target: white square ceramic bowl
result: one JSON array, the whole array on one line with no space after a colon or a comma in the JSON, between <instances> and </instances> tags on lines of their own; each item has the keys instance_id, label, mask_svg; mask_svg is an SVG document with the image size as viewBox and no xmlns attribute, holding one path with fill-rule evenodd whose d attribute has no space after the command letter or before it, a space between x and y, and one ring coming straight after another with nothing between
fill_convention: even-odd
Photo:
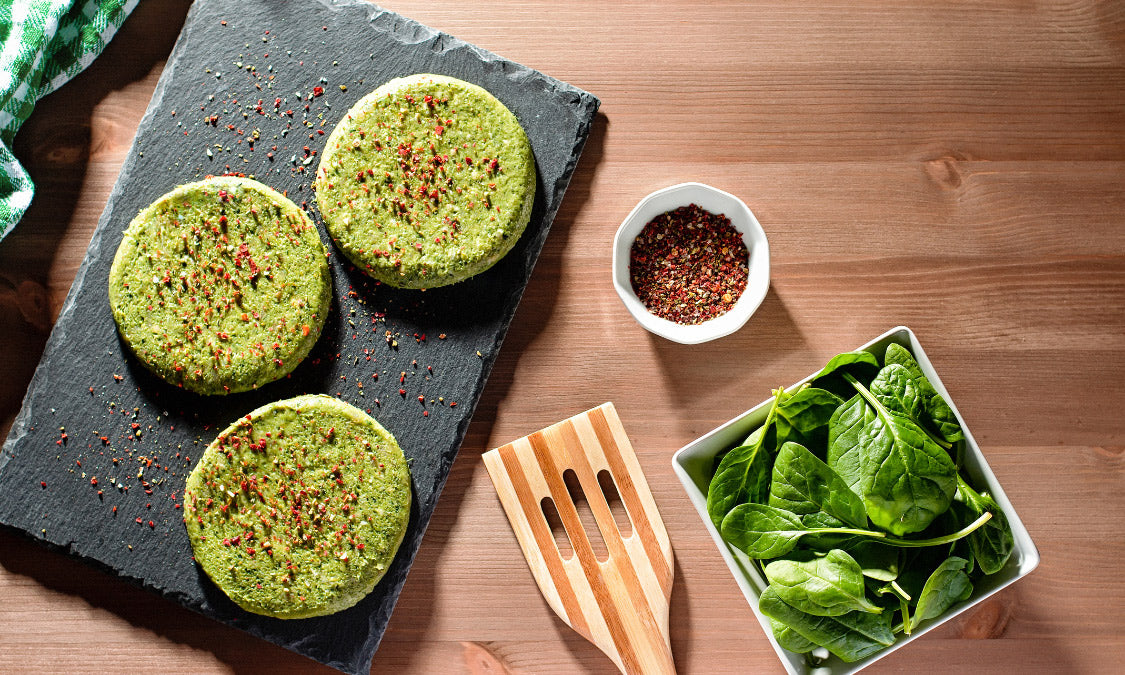
<instances>
[{"instance_id":1,"label":"white square ceramic bowl","mask_svg":"<svg viewBox=\"0 0 1125 675\"><path fill-rule=\"evenodd\" d=\"M713 525L706 511L706 495L717 454L735 445L764 422L771 399L767 400L677 451L672 460L674 471L683 484L705 527L709 532L786 670L793 675L849 675L907 644L979 603L1034 570L1040 561L1038 550L995 477L976 442L912 331L900 325L859 348L873 353L882 360L886 347L893 342L905 347L912 353L926 376L953 409L965 435L965 468L973 485L987 489L1003 510L1014 533L1015 547L1011 558L1003 569L978 581L969 600L954 607L937 620L927 622L910 636L899 636L894 645L858 662L846 663L832 655L814 666L802 655L789 652L779 646L773 636L769 620L758 611L758 597L768 584L753 561L741 551L727 544ZM811 380L815 373L795 384L793 388Z\"/></svg>"},{"instance_id":2,"label":"white square ceramic bowl","mask_svg":"<svg viewBox=\"0 0 1125 675\"><path fill-rule=\"evenodd\" d=\"M769 285L770 259L768 242L764 231L749 207L736 196L701 183L682 183L650 193L629 213L615 235L612 263L612 272L615 289L628 310L640 325L655 334L681 344L696 344L729 335L743 326L765 298ZM648 311L632 289L629 266L631 245L646 224L661 214L693 203L710 212L727 216L740 233L749 253L749 275L747 287L731 309L721 315L697 325L684 325L656 316Z\"/></svg>"}]
</instances>

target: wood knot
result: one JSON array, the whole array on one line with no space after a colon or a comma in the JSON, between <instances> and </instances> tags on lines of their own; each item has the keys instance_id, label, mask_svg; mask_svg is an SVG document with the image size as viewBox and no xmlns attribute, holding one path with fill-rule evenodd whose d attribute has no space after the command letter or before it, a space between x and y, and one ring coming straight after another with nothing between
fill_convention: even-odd
<instances>
[{"instance_id":1,"label":"wood knot","mask_svg":"<svg viewBox=\"0 0 1125 675\"><path fill-rule=\"evenodd\" d=\"M91 133L89 124L64 124L52 128L35 139L32 151L31 163L36 167L46 169L84 168L89 156Z\"/></svg>"},{"instance_id":2,"label":"wood knot","mask_svg":"<svg viewBox=\"0 0 1125 675\"><path fill-rule=\"evenodd\" d=\"M48 332L51 326L49 301L46 289L40 284L29 279L25 279L18 281L5 276L0 276L0 313L11 315L17 313L28 324L40 332Z\"/></svg>"},{"instance_id":3,"label":"wood knot","mask_svg":"<svg viewBox=\"0 0 1125 675\"><path fill-rule=\"evenodd\" d=\"M467 672L473 675L510 675L511 672L501 659L490 650L486 644L477 642L462 642L463 654Z\"/></svg>"},{"instance_id":4,"label":"wood knot","mask_svg":"<svg viewBox=\"0 0 1125 675\"><path fill-rule=\"evenodd\" d=\"M17 288L17 293L20 312L26 322L41 332L48 332L51 326L49 301L46 290L41 284L28 279L22 281Z\"/></svg>"},{"instance_id":5,"label":"wood knot","mask_svg":"<svg viewBox=\"0 0 1125 675\"><path fill-rule=\"evenodd\" d=\"M971 612L961 628L961 637L967 639L993 639L1000 638L1004 633L1013 614L1013 605L1006 595L995 596L985 601Z\"/></svg>"},{"instance_id":6,"label":"wood knot","mask_svg":"<svg viewBox=\"0 0 1125 675\"><path fill-rule=\"evenodd\" d=\"M958 188L963 183L961 172L958 165L958 158L951 156L947 156L924 162L924 167L927 174L932 180L944 189L949 190Z\"/></svg>"}]
</instances>

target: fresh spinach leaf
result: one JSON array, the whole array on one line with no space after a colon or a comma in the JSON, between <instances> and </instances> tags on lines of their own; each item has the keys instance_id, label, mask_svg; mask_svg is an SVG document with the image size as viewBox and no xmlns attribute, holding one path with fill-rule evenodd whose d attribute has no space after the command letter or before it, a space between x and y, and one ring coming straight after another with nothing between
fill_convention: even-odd
<instances>
[{"instance_id":1,"label":"fresh spinach leaf","mask_svg":"<svg viewBox=\"0 0 1125 675\"><path fill-rule=\"evenodd\" d=\"M773 619L769 619L774 637L778 644L783 648L789 651L800 654L808 653L817 647L816 643L809 641L793 629L781 622Z\"/></svg>"},{"instance_id":2,"label":"fresh spinach leaf","mask_svg":"<svg viewBox=\"0 0 1125 675\"><path fill-rule=\"evenodd\" d=\"M917 421L921 419L924 411L922 396L914 377L904 366L892 363L881 369L871 384L869 388L873 396L889 410L901 413Z\"/></svg>"},{"instance_id":3,"label":"fresh spinach leaf","mask_svg":"<svg viewBox=\"0 0 1125 675\"><path fill-rule=\"evenodd\" d=\"M867 527L867 519L863 502L833 470L801 445L789 442L783 445L774 462L769 500L770 505L802 516L822 511L854 527Z\"/></svg>"},{"instance_id":4,"label":"fresh spinach leaf","mask_svg":"<svg viewBox=\"0 0 1125 675\"><path fill-rule=\"evenodd\" d=\"M1014 536L1010 526L1000 507L992 497L986 493L978 493L958 475L958 492L963 504L972 514L979 515L987 512L992 514L992 519L982 527L969 535L967 541L976 563L986 575L994 574L1002 569L1012 554L1014 547Z\"/></svg>"},{"instance_id":5,"label":"fresh spinach leaf","mask_svg":"<svg viewBox=\"0 0 1125 675\"><path fill-rule=\"evenodd\" d=\"M718 527L728 512L740 503L760 503L766 501L768 496L770 473L769 468L769 454L760 441L752 436L752 443L734 448L725 456L709 486L707 498L707 509L713 523ZM764 426L756 434L764 435Z\"/></svg>"},{"instance_id":6,"label":"fresh spinach leaf","mask_svg":"<svg viewBox=\"0 0 1125 675\"><path fill-rule=\"evenodd\" d=\"M847 528L808 528L796 514L762 504L743 504L734 508L724 519L720 529L722 537L728 542L745 552L748 556L758 559L771 559L786 554L794 548L802 537L813 534L865 534L869 536L883 536L883 533Z\"/></svg>"},{"instance_id":7,"label":"fresh spinach leaf","mask_svg":"<svg viewBox=\"0 0 1125 675\"><path fill-rule=\"evenodd\" d=\"M939 616L955 604L969 598L973 590L973 585L967 573L968 561L958 557L949 557L931 574L918 597L916 608L911 624L911 628L915 627L922 621Z\"/></svg>"},{"instance_id":8,"label":"fresh spinach leaf","mask_svg":"<svg viewBox=\"0 0 1125 675\"><path fill-rule=\"evenodd\" d=\"M968 526L957 532L933 538L923 539L905 539L888 536L885 532L842 527L808 528L796 514L762 504L740 504L729 512L722 522L720 532L724 540L742 550L750 557L760 559L772 559L785 554L793 549L801 538L809 535L844 534L877 538L880 542L897 547L928 547L948 544L968 535L983 525L992 516L986 513Z\"/></svg>"},{"instance_id":9,"label":"fresh spinach leaf","mask_svg":"<svg viewBox=\"0 0 1125 675\"><path fill-rule=\"evenodd\" d=\"M831 358L822 370L813 377L813 381L841 371L862 372L866 371L871 372L879 368L879 363L875 355L865 351L854 351L839 354Z\"/></svg>"},{"instance_id":10,"label":"fresh spinach leaf","mask_svg":"<svg viewBox=\"0 0 1125 675\"><path fill-rule=\"evenodd\" d=\"M721 461L708 487L707 500L707 511L716 528L720 527L724 517L737 505L745 503L758 503L767 501L770 477L770 458L765 443L767 432L775 417L779 399L783 393L780 389L775 395L765 422L747 438L744 444L728 452Z\"/></svg>"},{"instance_id":11,"label":"fresh spinach leaf","mask_svg":"<svg viewBox=\"0 0 1125 675\"><path fill-rule=\"evenodd\" d=\"M844 376L875 411L878 417L863 426L859 438L862 455L860 488L871 523L896 535L922 531L941 513L948 509L956 488L956 467L945 450L932 441L920 427L906 416L890 411L861 384L848 374Z\"/></svg>"},{"instance_id":12,"label":"fresh spinach leaf","mask_svg":"<svg viewBox=\"0 0 1125 675\"><path fill-rule=\"evenodd\" d=\"M742 550L752 558L769 559L783 555L795 547L799 539L810 532L795 514L762 504L750 503L737 506L729 512L723 520L720 529L723 539Z\"/></svg>"},{"instance_id":13,"label":"fresh spinach leaf","mask_svg":"<svg viewBox=\"0 0 1125 675\"><path fill-rule=\"evenodd\" d=\"M776 444L779 449L786 442L796 442L806 446L821 445L826 437L828 423L835 410L843 401L836 395L823 389L804 385L793 394L781 397L778 404L775 426L777 434Z\"/></svg>"},{"instance_id":14,"label":"fresh spinach leaf","mask_svg":"<svg viewBox=\"0 0 1125 675\"><path fill-rule=\"evenodd\" d=\"M862 570L857 562L843 550L833 549L823 557L804 562L791 561L786 559L777 560L765 566L764 572L772 587L787 604L806 613L818 616L839 616L852 611L878 613L883 610L866 599Z\"/></svg>"},{"instance_id":15,"label":"fresh spinach leaf","mask_svg":"<svg viewBox=\"0 0 1125 675\"><path fill-rule=\"evenodd\" d=\"M926 420L946 442L953 443L965 437L953 410L927 379L914 357L903 346L893 343L886 349L885 364L897 364L906 368L914 378L921 394Z\"/></svg>"},{"instance_id":16,"label":"fresh spinach leaf","mask_svg":"<svg viewBox=\"0 0 1125 675\"><path fill-rule=\"evenodd\" d=\"M883 544L871 539L863 539L848 545L845 549L861 567L863 576L880 581L887 582L894 581L898 577L900 552L897 548Z\"/></svg>"},{"instance_id":17,"label":"fresh spinach leaf","mask_svg":"<svg viewBox=\"0 0 1125 675\"><path fill-rule=\"evenodd\" d=\"M860 394L855 394L852 398L839 406L830 419L829 426L827 457L827 465L841 477L853 492L862 497L861 487L863 451L858 440L863 427L877 418L876 413Z\"/></svg>"},{"instance_id":18,"label":"fresh spinach leaf","mask_svg":"<svg viewBox=\"0 0 1125 675\"><path fill-rule=\"evenodd\" d=\"M759 598L759 609L762 614L787 626L809 641L825 648L845 662L854 662L867 657L894 643L895 639L890 627L891 613L871 614L864 612L852 612L838 617L819 617L801 611L785 603L772 588L768 587Z\"/></svg>"}]
</instances>

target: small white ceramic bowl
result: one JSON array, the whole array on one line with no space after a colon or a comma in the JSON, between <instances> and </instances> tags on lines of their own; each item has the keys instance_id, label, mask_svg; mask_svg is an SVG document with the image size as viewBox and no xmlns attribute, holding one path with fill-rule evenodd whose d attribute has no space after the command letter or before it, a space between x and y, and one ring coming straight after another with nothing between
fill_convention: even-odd
<instances>
[{"instance_id":1,"label":"small white ceramic bowl","mask_svg":"<svg viewBox=\"0 0 1125 675\"><path fill-rule=\"evenodd\" d=\"M742 327L761 304L769 287L769 249L765 232L747 205L736 196L701 183L683 183L656 191L643 198L623 221L614 238L612 269L614 285L625 306L640 325L651 332L672 341L684 344L697 344L728 335ZM633 242L646 224L661 214L693 203L710 212L726 215L741 234L749 252L749 275L747 287L731 309L724 314L697 325L684 325L658 317L648 311L633 290L630 280L630 250Z\"/></svg>"},{"instance_id":2,"label":"small white ceramic bowl","mask_svg":"<svg viewBox=\"0 0 1125 675\"><path fill-rule=\"evenodd\" d=\"M898 635L893 645L856 663L845 663L833 655L814 665L805 656L787 651L776 642L768 619L758 609L759 596L767 585L755 562L738 549L727 544L713 525L706 508L707 490L719 453L735 445L765 421L771 399L767 400L677 451L672 458L673 469L707 529L787 672L791 675L850 675L911 642L968 610L1033 571L1040 562L1040 555L1027 530L1013 508L966 424L912 331L901 325L860 347L882 359L888 345L893 342L907 348L914 356L922 371L955 412L965 436L964 469L973 484L988 491L1005 513L1014 536L1014 551L1007 564L995 574L984 577L975 583L974 591L968 600L955 605L937 619L927 621L909 636ZM791 390L813 378L815 373L786 389ZM998 662L992 670L1003 670ZM926 672L924 664L915 670ZM984 671L989 669L988 664L981 664Z\"/></svg>"}]
</instances>

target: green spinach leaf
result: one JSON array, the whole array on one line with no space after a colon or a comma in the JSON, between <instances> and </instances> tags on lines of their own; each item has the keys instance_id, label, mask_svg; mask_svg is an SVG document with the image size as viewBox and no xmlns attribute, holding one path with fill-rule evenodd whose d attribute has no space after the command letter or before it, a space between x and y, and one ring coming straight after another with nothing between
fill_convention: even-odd
<instances>
[{"instance_id":1,"label":"green spinach leaf","mask_svg":"<svg viewBox=\"0 0 1125 675\"><path fill-rule=\"evenodd\" d=\"M879 371L869 388L873 396L889 410L901 413L917 421L921 419L924 411L922 396L914 377L904 366L897 364L890 364Z\"/></svg>"},{"instance_id":2,"label":"green spinach leaf","mask_svg":"<svg viewBox=\"0 0 1125 675\"><path fill-rule=\"evenodd\" d=\"M770 505L802 516L822 511L854 527L867 527L867 519L863 502L833 470L801 445L789 442L783 445L774 462L769 500Z\"/></svg>"},{"instance_id":3,"label":"green spinach leaf","mask_svg":"<svg viewBox=\"0 0 1125 675\"><path fill-rule=\"evenodd\" d=\"M862 571L858 563L843 550L833 549L823 557L804 562L779 559L766 565L764 571L772 587L787 604L806 613L818 616L839 616L852 611L878 613L883 610L866 599Z\"/></svg>"},{"instance_id":4,"label":"green spinach leaf","mask_svg":"<svg viewBox=\"0 0 1125 675\"><path fill-rule=\"evenodd\" d=\"M880 367L878 360L871 352L861 351L854 351L839 354L831 358L822 370L814 376L813 381L841 371L863 372L865 370L872 372Z\"/></svg>"},{"instance_id":5,"label":"green spinach leaf","mask_svg":"<svg viewBox=\"0 0 1125 675\"><path fill-rule=\"evenodd\" d=\"M796 546L798 540L810 532L795 514L762 504L750 503L737 506L729 512L723 520L720 529L721 535L725 540L743 551L752 558L763 559L775 558L788 552Z\"/></svg>"},{"instance_id":6,"label":"green spinach leaf","mask_svg":"<svg viewBox=\"0 0 1125 675\"><path fill-rule=\"evenodd\" d=\"M939 565L926 582L919 596L911 625L912 629L922 621L939 616L955 604L969 598L973 590L973 585L967 573L968 561L958 557L950 557Z\"/></svg>"},{"instance_id":7,"label":"green spinach leaf","mask_svg":"<svg viewBox=\"0 0 1125 675\"><path fill-rule=\"evenodd\" d=\"M804 385L792 395L782 396L779 401L775 420L776 442L778 449L787 442L796 442L806 446L821 445L826 437L829 419L842 400L834 394L823 389Z\"/></svg>"},{"instance_id":8,"label":"green spinach leaf","mask_svg":"<svg viewBox=\"0 0 1125 675\"><path fill-rule=\"evenodd\" d=\"M896 535L922 531L940 514L948 509L956 488L956 467L945 450L932 441L926 433L908 417L889 411L861 384L849 375L844 376L875 410L877 417L862 428L859 437L862 454L860 489L863 496L868 516L872 523Z\"/></svg>"},{"instance_id":9,"label":"green spinach leaf","mask_svg":"<svg viewBox=\"0 0 1125 675\"><path fill-rule=\"evenodd\" d=\"M854 542L846 547L847 551L860 566L864 577L886 582L894 581L898 577L900 552L897 548L883 544L875 540L869 539L863 539Z\"/></svg>"},{"instance_id":10,"label":"green spinach leaf","mask_svg":"<svg viewBox=\"0 0 1125 675\"><path fill-rule=\"evenodd\" d=\"M987 512L992 514L992 519L982 527L969 535L967 541L976 563L986 575L994 574L1002 569L1012 554L1014 547L1014 536L1007 520L997 502L988 493L978 493L958 475L958 493L964 505L972 514L979 515Z\"/></svg>"},{"instance_id":11,"label":"green spinach leaf","mask_svg":"<svg viewBox=\"0 0 1125 675\"><path fill-rule=\"evenodd\" d=\"M742 504L733 509L723 520L720 531L725 540L743 551L750 557L758 559L771 559L786 554L794 548L802 537L814 534L861 534L871 536L884 536L883 533L847 528L809 528L802 521L800 517L787 511L762 504Z\"/></svg>"},{"instance_id":12,"label":"green spinach leaf","mask_svg":"<svg viewBox=\"0 0 1125 675\"><path fill-rule=\"evenodd\" d=\"M862 477L863 450L859 442L860 433L866 425L876 419L877 415L861 395L855 393L853 397L837 408L829 422L827 465L841 477L853 492L862 497L861 483Z\"/></svg>"},{"instance_id":13,"label":"green spinach leaf","mask_svg":"<svg viewBox=\"0 0 1125 675\"><path fill-rule=\"evenodd\" d=\"M928 380L911 354L903 346L893 343L886 349L885 360L886 364L897 364L906 368L914 378L922 398L926 421L947 443L953 443L964 438L963 432L953 410Z\"/></svg>"},{"instance_id":14,"label":"green spinach leaf","mask_svg":"<svg viewBox=\"0 0 1125 675\"><path fill-rule=\"evenodd\" d=\"M769 619L774 637L778 644L783 648L789 651L800 654L808 653L817 647L817 645L803 637L802 635L783 623L773 619Z\"/></svg>"},{"instance_id":15,"label":"green spinach leaf","mask_svg":"<svg viewBox=\"0 0 1125 675\"><path fill-rule=\"evenodd\" d=\"M894 643L895 639L890 627L891 613L871 614L864 612L852 612L838 617L818 617L801 611L785 603L772 588L768 587L759 598L759 609L764 615L789 627L807 640L825 648L845 662L854 662L867 657Z\"/></svg>"},{"instance_id":16,"label":"green spinach leaf","mask_svg":"<svg viewBox=\"0 0 1125 675\"><path fill-rule=\"evenodd\" d=\"M808 528L796 514L762 504L748 504L737 505L724 519L720 528L721 536L729 543L744 551L750 557L760 559L772 559L785 554L793 549L801 538L809 535L844 534L876 538L883 543L899 547L930 547L948 544L968 535L988 521L991 516L988 512L960 531L929 539L903 539L889 536L884 532L842 527Z\"/></svg>"},{"instance_id":17,"label":"green spinach leaf","mask_svg":"<svg viewBox=\"0 0 1125 675\"><path fill-rule=\"evenodd\" d=\"M775 417L779 399L784 392L778 390L764 423L747 438L744 444L728 452L721 461L708 487L707 500L707 511L716 528L720 527L724 517L738 504L764 502L768 497L770 474L770 461L769 452L765 447L765 437Z\"/></svg>"}]
</instances>

